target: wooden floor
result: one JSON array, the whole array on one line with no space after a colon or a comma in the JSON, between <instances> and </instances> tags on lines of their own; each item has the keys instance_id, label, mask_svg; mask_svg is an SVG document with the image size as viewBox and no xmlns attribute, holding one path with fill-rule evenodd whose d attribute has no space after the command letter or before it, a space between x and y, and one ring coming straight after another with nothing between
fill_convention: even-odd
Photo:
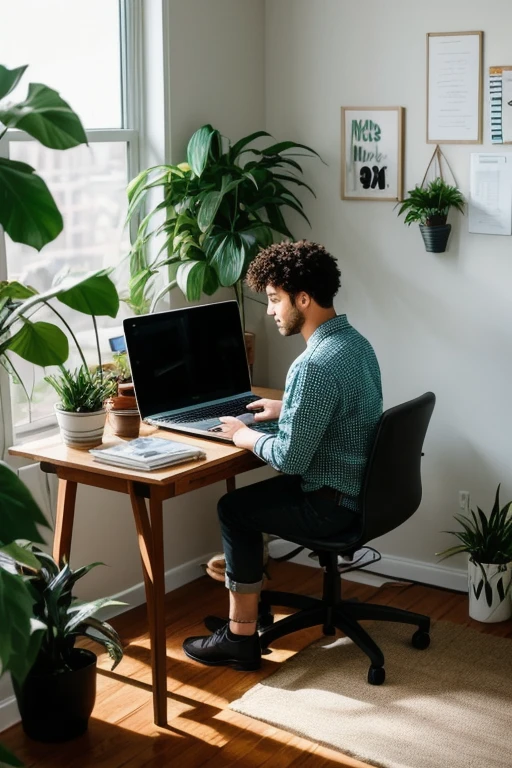
<instances>
[{"instance_id":1,"label":"wooden floor","mask_svg":"<svg viewBox=\"0 0 512 768\"><path fill-rule=\"evenodd\" d=\"M169 766L219 768L264 766L268 768L338 766L362 767L362 763L266 724L232 712L227 706L257 682L271 674L289 657L320 635L319 629L312 629L277 641L270 655L265 656L261 671L244 673L228 669L204 667L184 657L181 647L184 637L202 633L202 618L209 613L226 614L226 591L222 585L204 577L168 595L166 606L168 675L168 729L153 725L147 626L144 606L129 611L113 621L125 644L125 657L115 672L110 672L107 657L99 658L98 695L88 733L77 740L60 745L39 744L25 737L19 725L1 734L1 741L18 755L28 768L162 768ZM377 588L346 581L343 595L429 614L434 619L444 619L473 626L480 631L512 638L512 621L494 625L480 624L467 619L467 596L416 585L391 585ZM287 563L273 565L271 588L316 594L322 589L320 570ZM98 651L99 645L87 645Z\"/></svg>"}]
</instances>

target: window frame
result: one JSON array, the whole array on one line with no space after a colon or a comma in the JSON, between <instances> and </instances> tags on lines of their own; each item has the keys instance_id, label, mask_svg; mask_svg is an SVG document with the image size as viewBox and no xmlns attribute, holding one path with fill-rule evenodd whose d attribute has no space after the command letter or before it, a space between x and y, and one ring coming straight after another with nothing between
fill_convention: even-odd
<instances>
[{"instance_id":1,"label":"window frame","mask_svg":"<svg viewBox=\"0 0 512 768\"><path fill-rule=\"evenodd\" d=\"M134 178L140 170L140 138L143 110L143 98L142 75L143 69L142 0L118 0L119 9L120 53L121 115L122 128L85 129L88 143L121 143L126 144L128 180ZM28 439L41 436L56 429L56 420L55 416L38 419L37 423L28 423L14 429L9 377L0 365L0 460L4 455L8 445L22 443ZM9 157L9 149L11 142L35 141L27 132L8 128L0 145L0 157ZM7 256L5 232L0 226L0 280L7 280ZM135 236L139 222L134 216L129 226L131 238Z\"/></svg>"}]
</instances>

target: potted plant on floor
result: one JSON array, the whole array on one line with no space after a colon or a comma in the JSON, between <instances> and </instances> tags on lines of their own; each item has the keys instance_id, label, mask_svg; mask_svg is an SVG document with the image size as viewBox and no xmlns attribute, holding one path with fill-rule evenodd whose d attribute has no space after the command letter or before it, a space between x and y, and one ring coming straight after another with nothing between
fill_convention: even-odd
<instances>
[{"instance_id":1,"label":"potted plant on floor","mask_svg":"<svg viewBox=\"0 0 512 768\"><path fill-rule=\"evenodd\" d=\"M318 156L310 147L290 141L281 141L260 149L253 144L257 140L271 135L264 131L258 131L242 138L233 144L210 125L204 125L194 133L188 144L187 162L176 165L161 165L144 170L128 186L129 207L127 221L132 219L156 188L161 188L163 200L152 206L141 222L129 256L131 273L130 293L126 300L135 312L152 311L161 297L177 285L189 301L200 299L202 292L210 296L221 286L234 288L245 329L242 285L248 267L260 247L272 244L275 234L294 239L283 217L283 208L291 208L309 223L301 201L292 190L293 186L304 187L314 194L312 189L299 178L302 168L295 158ZM156 278L162 267L169 267L170 278L161 288L157 287ZM151 256L149 245L155 238L161 247L156 257ZM158 226L152 226L158 213L163 219Z\"/></svg>"},{"instance_id":2,"label":"potted plant on floor","mask_svg":"<svg viewBox=\"0 0 512 768\"><path fill-rule=\"evenodd\" d=\"M74 646L76 639L81 636L96 641L105 647L113 661L113 670L124 656L119 635L110 624L97 618L98 610L109 606L126 604L107 597L88 602L81 602L73 596L72 591L77 581L100 563L94 563L73 571L66 562L60 567L51 556L32 546L32 553L38 562L38 568L17 564L17 571L24 577L33 601L33 622L39 645L35 660L22 684L14 676L13 683L24 730L31 738L46 742L61 742L77 737L87 730L89 718L94 706L96 694L96 656L92 651Z\"/></svg>"},{"instance_id":3,"label":"potted plant on floor","mask_svg":"<svg viewBox=\"0 0 512 768\"><path fill-rule=\"evenodd\" d=\"M450 208L454 208L464 214L464 198L459 189L446 183L442 178L438 177L423 187L418 187L408 192L408 197L400 204L399 215L406 213L405 221L407 225L418 222L427 252L444 253L452 225L447 223L447 218Z\"/></svg>"},{"instance_id":4,"label":"potted plant on floor","mask_svg":"<svg viewBox=\"0 0 512 768\"><path fill-rule=\"evenodd\" d=\"M455 515L455 519L460 523L462 530L447 532L459 538L460 543L437 554L444 558L449 557L461 552L469 553L468 573L469 614L472 619L488 623L504 621L512 616L510 593L512 578L512 517L510 510L512 502L508 502L500 509L499 497L500 485L498 485L494 504L489 517L478 507L477 514L471 509L469 516Z\"/></svg>"}]
</instances>

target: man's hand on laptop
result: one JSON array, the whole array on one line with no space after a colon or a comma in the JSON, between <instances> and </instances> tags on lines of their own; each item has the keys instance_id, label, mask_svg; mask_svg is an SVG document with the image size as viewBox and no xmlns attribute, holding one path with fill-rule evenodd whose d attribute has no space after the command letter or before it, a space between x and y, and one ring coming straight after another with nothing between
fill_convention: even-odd
<instances>
[{"instance_id":1,"label":"man's hand on laptop","mask_svg":"<svg viewBox=\"0 0 512 768\"><path fill-rule=\"evenodd\" d=\"M231 439L236 446L250 450L252 450L257 440L261 437L261 433L250 429L241 421L235 417L227 416L219 419L222 423L221 431L223 435Z\"/></svg>"},{"instance_id":2,"label":"man's hand on laptop","mask_svg":"<svg viewBox=\"0 0 512 768\"><path fill-rule=\"evenodd\" d=\"M283 401L264 398L259 400L251 402L246 406L248 410L254 412L254 418L255 422L261 422L273 420L278 420L281 412L282 402Z\"/></svg>"}]
</instances>

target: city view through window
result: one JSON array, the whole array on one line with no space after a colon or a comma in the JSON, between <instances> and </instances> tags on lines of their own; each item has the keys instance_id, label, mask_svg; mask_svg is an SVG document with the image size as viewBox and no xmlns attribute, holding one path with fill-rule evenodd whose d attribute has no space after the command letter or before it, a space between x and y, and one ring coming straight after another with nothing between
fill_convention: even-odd
<instances>
[{"instance_id":1,"label":"city view through window","mask_svg":"<svg viewBox=\"0 0 512 768\"><path fill-rule=\"evenodd\" d=\"M76 273L118 266L129 250L129 234L124 225L127 207L126 188L129 180L128 141L123 133L122 104L127 94L122 95L120 5L119 0L90 0L80 6L79 23L74 3L64 0L17 0L2 9L3 22L0 26L0 63L10 68L29 65L21 83L7 99L16 102L25 98L29 82L40 82L58 91L79 115L88 134L89 144L63 151L50 150L32 140L22 140L9 131L6 136L9 158L29 164L45 180L63 216L65 228L58 238L39 251L6 239L7 277L31 286L40 292L49 289L56 277L66 272ZM11 354L12 363L30 396L29 402L23 387L15 379L11 387L14 427L19 429L28 423L43 424L52 416L56 393L44 381L44 376L57 369L42 370ZM70 325L84 352L88 364L96 364L98 360L92 319L53 299L54 306ZM97 318L103 359L112 359L108 339L121 332L122 316L129 312L122 308L118 318ZM33 319L55 323L65 329L51 310L44 307L34 314ZM80 365L80 358L70 338L70 356L66 365L72 369ZM12 35L12 29L22 29L24 34Z\"/></svg>"}]
</instances>

